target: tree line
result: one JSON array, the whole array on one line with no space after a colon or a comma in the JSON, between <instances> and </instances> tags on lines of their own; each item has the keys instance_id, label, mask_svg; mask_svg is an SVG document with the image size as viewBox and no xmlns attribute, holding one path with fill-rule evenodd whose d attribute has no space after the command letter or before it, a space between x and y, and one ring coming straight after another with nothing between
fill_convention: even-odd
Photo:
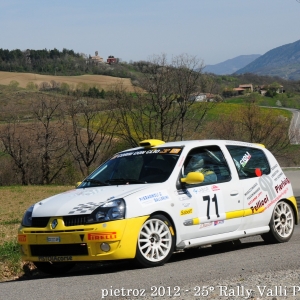
<instances>
[{"instance_id":1,"label":"tree line","mask_svg":"<svg viewBox=\"0 0 300 300\"><path fill-rule=\"evenodd\" d=\"M5 117L5 122L0 125L0 159L2 166L0 170L0 185L19 184L73 184L82 179L114 153L129 147L136 147L141 140L152 138L167 141L213 138L222 139L234 139L265 144L268 148L278 154L283 155L289 144L288 126L289 122L271 110L267 113L258 106L254 96L235 114L221 115L216 119L208 119L208 112L215 108L220 102L195 102L190 96L200 90L210 92L215 86L215 82L208 76L202 73L203 62L189 55L174 56L169 62L165 55L152 57L147 64L143 64L139 85L134 93L128 93L122 84L115 85L104 99L91 98L85 95L64 95L52 93L40 92L30 101L30 108L26 114L26 118L16 110Z\"/></svg>"},{"instance_id":2,"label":"tree line","mask_svg":"<svg viewBox=\"0 0 300 300\"><path fill-rule=\"evenodd\" d=\"M117 64L112 67L106 64L101 64L93 63L90 56L82 53L76 53L72 50L64 49L61 51L55 48L51 50L44 49L40 50L35 50L29 49L22 51L20 49L10 50L0 48L0 71L15 72L25 72L42 74L47 75L62 75L67 76L89 74L105 75L124 78L130 78L135 79L134 73L130 72L130 70L120 64Z\"/></svg>"}]
</instances>

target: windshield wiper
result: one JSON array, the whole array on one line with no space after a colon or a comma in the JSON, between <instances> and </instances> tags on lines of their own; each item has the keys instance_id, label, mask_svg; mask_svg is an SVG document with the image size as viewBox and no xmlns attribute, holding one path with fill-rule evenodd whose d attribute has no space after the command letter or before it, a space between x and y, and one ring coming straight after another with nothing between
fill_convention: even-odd
<instances>
[{"instance_id":1,"label":"windshield wiper","mask_svg":"<svg viewBox=\"0 0 300 300\"><path fill-rule=\"evenodd\" d=\"M115 179L111 179L104 181L107 182L110 184L117 183L124 184L128 184L135 183L144 184L148 182L140 180L129 178L117 178Z\"/></svg>"},{"instance_id":2,"label":"windshield wiper","mask_svg":"<svg viewBox=\"0 0 300 300\"><path fill-rule=\"evenodd\" d=\"M82 182L88 182L101 186L101 185L106 186L110 185L109 183L105 183L99 180L95 179L86 179Z\"/></svg>"}]
</instances>

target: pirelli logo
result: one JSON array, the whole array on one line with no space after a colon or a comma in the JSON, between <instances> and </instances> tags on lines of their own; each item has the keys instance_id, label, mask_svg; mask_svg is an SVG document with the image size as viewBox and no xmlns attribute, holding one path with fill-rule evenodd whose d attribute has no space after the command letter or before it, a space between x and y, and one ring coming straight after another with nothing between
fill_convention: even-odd
<instances>
[{"instance_id":1,"label":"pirelli logo","mask_svg":"<svg viewBox=\"0 0 300 300\"><path fill-rule=\"evenodd\" d=\"M27 236L25 235L18 235L18 242L26 242L27 240Z\"/></svg>"},{"instance_id":2,"label":"pirelli logo","mask_svg":"<svg viewBox=\"0 0 300 300\"><path fill-rule=\"evenodd\" d=\"M88 240L91 241L97 241L108 240L112 240L117 238L117 232L99 232L95 233L89 233L88 236Z\"/></svg>"}]
</instances>

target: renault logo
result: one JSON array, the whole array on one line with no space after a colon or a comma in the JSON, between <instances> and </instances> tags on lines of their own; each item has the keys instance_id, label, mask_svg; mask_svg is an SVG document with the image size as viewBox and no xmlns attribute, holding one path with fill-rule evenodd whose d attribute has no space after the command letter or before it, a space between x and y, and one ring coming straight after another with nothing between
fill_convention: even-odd
<instances>
[{"instance_id":1,"label":"renault logo","mask_svg":"<svg viewBox=\"0 0 300 300\"><path fill-rule=\"evenodd\" d=\"M54 219L51 224L51 228L54 229L55 229L58 224L57 219Z\"/></svg>"}]
</instances>

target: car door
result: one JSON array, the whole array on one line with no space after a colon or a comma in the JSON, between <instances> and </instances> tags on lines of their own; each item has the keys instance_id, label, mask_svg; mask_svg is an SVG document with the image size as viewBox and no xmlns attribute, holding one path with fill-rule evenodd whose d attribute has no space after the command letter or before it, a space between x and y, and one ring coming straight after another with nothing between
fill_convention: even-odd
<instances>
[{"instance_id":1,"label":"car door","mask_svg":"<svg viewBox=\"0 0 300 300\"><path fill-rule=\"evenodd\" d=\"M189 239L224 233L231 232L236 230L242 225L243 205L243 197L242 188L239 182L238 176L231 158L227 150L223 151L219 146L207 146L194 149L188 154L183 166L182 175L184 177L190 172L201 172L204 176L204 182L197 184L186 184L186 189L180 191L182 194L186 193L191 207L182 211L183 213L181 225L183 234L182 239ZM199 162L200 159L204 161Z\"/></svg>"},{"instance_id":2,"label":"car door","mask_svg":"<svg viewBox=\"0 0 300 300\"><path fill-rule=\"evenodd\" d=\"M245 215L249 216L245 220L245 228L259 227L265 225L266 219L262 213L267 210L272 201L276 196L274 185L277 178L281 178L283 174L278 164L274 165L273 168L274 171L271 177L271 168L267 158L263 150L248 146L228 145L227 148L236 166L240 180L240 185L242 186L244 193L244 205Z\"/></svg>"}]
</instances>

